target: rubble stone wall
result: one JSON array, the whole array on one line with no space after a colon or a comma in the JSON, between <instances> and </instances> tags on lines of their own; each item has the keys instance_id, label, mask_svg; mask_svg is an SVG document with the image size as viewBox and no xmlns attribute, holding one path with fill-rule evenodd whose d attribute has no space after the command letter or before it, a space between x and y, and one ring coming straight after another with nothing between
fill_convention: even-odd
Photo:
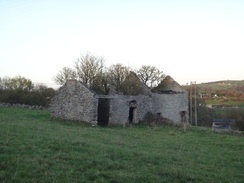
<instances>
[{"instance_id":1,"label":"rubble stone wall","mask_svg":"<svg viewBox=\"0 0 244 183\"><path fill-rule=\"evenodd\" d=\"M137 124L144 119L145 115L150 112L156 115L160 115L161 117L166 118L176 123L180 123L182 119L181 118L181 112L184 111L186 112L186 120L188 121L187 114L188 116L188 96L186 91L185 93L167 94L154 94L150 96L138 95L140 96L119 96L115 98L110 99L110 103L109 124L124 124L129 123L129 111L130 107L129 105L130 101L136 101L137 105L135 109L134 118L133 123Z\"/></svg>"},{"instance_id":2,"label":"rubble stone wall","mask_svg":"<svg viewBox=\"0 0 244 183\"><path fill-rule=\"evenodd\" d=\"M51 114L53 118L67 119L70 120L83 121L91 123L97 123L97 115L98 99L96 96L96 94L83 84L74 80L75 81L70 81L66 83L63 87L59 89L59 93L53 98L50 106Z\"/></svg>"},{"instance_id":3,"label":"rubble stone wall","mask_svg":"<svg viewBox=\"0 0 244 183\"><path fill-rule=\"evenodd\" d=\"M150 112L156 115L160 115L161 117L166 118L176 123L182 122L181 112L185 113L187 122L188 120L188 96L187 92L166 94L159 94L155 93L148 95L127 96L125 95L112 95L100 96L95 93L91 90L85 85L80 82L74 81L69 81L63 87L59 89L59 92L52 100L50 107L52 117L57 118L72 120L83 121L94 124L97 124L98 116L98 106L99 98L105 98L109 100L109 105L108 112L109 116L108 125L124 125L130 122L129 116L133 115L133 119L132 123L136 124L143 120L143 119L148 112ZM131 102L132 102L134 106L131 106Z\"/></svg>"},{"instance_id":4,"label":"rubble stone wall","mask_svg":"<svg viewBox=\"0 0 244 183\"><path fill-rule=\"evenodd\" d=\"M20 104L16 104L4 103L0 103L0 107L6 107L21 108L35 110L44 110L47 108L41 107L43 106L33 105Z\"/></svg>"},{"instance_id":5,"label":"rubble stone wall","mask_svg":"<svg viewBox=\"0 0 244 183\"><path fill-rule=\"evenodd\" d=\"M138 124L140 120L141 122L148 111L152 109L152 101L149 97L149 96L140 95L138 96L118 96L111 99L110 100L110 111L109 124L124 124L122 125L129 123L129 117L130 103L131 101L135 101L136 103L136 107L133 109L135 110L133 116L133 123Z\"/></svg>"},{"instance_id":6,"label":"rubble stone wall","mask_svg":"<svg viewBox=\"0 0 244 183\"><path fill-rule=\"evenodd\" d=\"M188 108L188 93L186 92L182 93L166 94L155 94L153 98L153 104L154 104L153 108L153 112L159 114L163 117L169 119L174 122L176 123L180 123L181 121L181 112L184 111L185 111L186 115L186 121L188 121L188 113L189 115Z\"/></svg>"}]
</instances>

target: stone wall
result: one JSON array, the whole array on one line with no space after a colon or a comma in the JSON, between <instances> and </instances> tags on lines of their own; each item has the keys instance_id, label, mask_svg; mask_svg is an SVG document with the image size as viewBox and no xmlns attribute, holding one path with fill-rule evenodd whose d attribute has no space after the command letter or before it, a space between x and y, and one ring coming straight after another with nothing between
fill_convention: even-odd
<instances>
[{"instance_id":1,"label":"stone wall","mask_svg":"<svg viewBox=\"0 0 244 183\"><path fill-rule=\"evenodd\" d=\"M131 101L135 101L136 102L136 106L133 110L133 123L137 124L140 121L142 121L145 115L148 111L152 109L152 101L149 96L140 95L138 96L118 96L111 98L110 99L110 113L109 124L117 125L118 124L123 124L123 125L130 122L129 119L130 107L130 103Z\"/></svg>"},{"instance_id":2,"label":"stone wall","mask_svg":"<svg viewBox=\"0 0 244 183\"><path fill-rule=\"evenodd\" d=\"M41 106L34 105L32 106L33 105L20 104L16 104L4 103L0 103L0 107L8 107L21 108L35 110L43 110L47 109Z\"/></svg>"},{"instance_id":3,"label":"stone wall","mask_svg":"<svg viewBox=\"0 0 244 183\"><path fill-rule=\"evenodd\" d=\"M60 88L59 92L52 100L50 108L52 117L57 118L72 120L83 121L96 124L99 122L99 124L110 125L124 125L130 123L136 124L143 120L146 114L149 112L161 117L166 118L176 123L182 122L182 111L185 116L185 120L188 121L188 96L187 92L166 94L161 94L155 93L148 95L139 95L135 96L121 95L110 95L100 96L95 93L91 90L85 85L80 82L73 80L75 81L69 81L61 88Z\"/></svg>"},{"instance_id":4,"label":"stone wall","mask_svg":"<svg viewBox=\"0 0 244 183\"><path fill-rule=\"evenodd\" d=\"M168 119L176 123L182 122L181 116L181 112L185 110L186 116L186 121L188 121L188 96L187 92L182 93L166 94L154 94L150 96L145 95L131 96L107 96L110 100L109 123L107 124L118 125L118 124L122 125L130 123L129 117L130 109L130 101L136 101L136 106L133 112L133 123L137 124L144 119L145 115L150 112L156 115L160 115L160 116Z\"/></svg>"},{"instance_id":5,"label":"stone wall","mask_svg":"<svg viewBox=\"0 0 244 183\"><path fill-rule=\"evenodd\" d=\"M51 114L53 118L56 118L72 120L83 121L91 123L97 123L97 114L98 98L97 98L95 93L92 91L86 86L80 82L74 81L76 80L72 80L68 82L63 86L63 87L59 89L59 93L53 98L50 106Z\"/></svg>"},{"instance_id":6,"label":"stone wall","mask_svg":"<svg viewBox=\"0 0 244 183\"><path fill-rule=\"evenodd\" d=\"M159 114L163 117L169 119L174 122L177 123L183 122L182 121L181 116L181 112L184 111L185 111L186 115L186 121L188 121L188 113L189 115L188 108L188 93L186 92L182 93L164 94L154 94L153 101L154 106L153 107L153 112Z\"/></svg>"}]
</instances>

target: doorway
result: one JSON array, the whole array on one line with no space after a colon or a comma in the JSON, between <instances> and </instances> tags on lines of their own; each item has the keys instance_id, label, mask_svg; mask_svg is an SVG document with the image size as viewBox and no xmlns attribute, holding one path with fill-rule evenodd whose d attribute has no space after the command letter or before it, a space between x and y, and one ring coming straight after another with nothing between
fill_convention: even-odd
<instances>
[{"instance_id":1,"label":"doorway","mask_svg":"<svg viewBox=\"0 0 244 183\"><path fill-rule=\"evenodd\" d=\"M137 102L134 100L133 100L129 102L129 115L128 120L129 118L129 123L136 123L136 116Z\"/></svg>"},{"instance_id":2,"label":"doorway","mask_svg":"<svg viewBox=\"0 0 244 183\"><path fill-rule=\"evenodd\" d=\"M107 126L109 121L110 104L110 100L105 98L100 98L98 102L98 125L105 126Z\"/></svg>"},{"instance_id":3,"label":"doorway","mask_svg":"<svg viewBox=\"0 0 244 183\"><path fill-rule=\"evenodd\" d=\"M180 112L181 122L185 123L186 121L187 123L186 115L186 111L182 111Z\"/></svg>"}]
</instances>

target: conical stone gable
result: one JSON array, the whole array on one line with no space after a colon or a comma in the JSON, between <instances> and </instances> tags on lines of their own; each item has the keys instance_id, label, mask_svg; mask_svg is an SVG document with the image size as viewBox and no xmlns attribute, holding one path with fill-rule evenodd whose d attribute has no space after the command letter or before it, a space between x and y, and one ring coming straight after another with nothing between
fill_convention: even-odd
<instances>
[{"instance_id":1,"label":"conical stone gable","mask_svg":"<svg viewBox=\"0 0 244 183\"><path fill-rule=\"evenodd\" d=\"M142 83L140 79L137 75L137 74L131 71L130 72L130 73L126 78L124 82L122 84L123 89L123 93L126 95L150 95L151 93L150 89L143 83Z\"/></svg>"},{"instance_id":2,"label":"conical stone gable","mask_svg":"<svg viewBox=\"0 0 244 183\"><path fill-rule=\"evenodd\" d=\"M164 80L162 80L160 84L155 88L152 90L160 93L179 93L187 91L181 87L171 76L166 76Z\"/></svg>"}]
</instances>

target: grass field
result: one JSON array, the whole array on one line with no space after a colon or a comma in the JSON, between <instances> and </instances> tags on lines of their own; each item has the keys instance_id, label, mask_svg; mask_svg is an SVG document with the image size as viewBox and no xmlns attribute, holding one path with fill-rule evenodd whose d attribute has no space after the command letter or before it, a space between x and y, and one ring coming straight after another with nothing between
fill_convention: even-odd
<instances>
[{"instance_id":1,"label":"grass field","mask_svg":"<svg viewBox=\"0 0 244 183\"><path fill-rule=\"evenodd\" d=\"M50 114L46 111L36 111L24 109L8 108L0 108L0 182L55 182L59 183L64 182L108 182L112 183L141 182L171 182L190 182L239 183L244 182L244 137L221 134L215 134L210 131L199 128L193 128L185 133L183 129L171 127L133 126L127 127L95 127L67 122L50 120Z\"/></svg>"},{"instance_id":2,"label":"grass field","mask_svg":"<svg viewBox=\"0 0 244 183\"><path fill-rule=\"evenodd\" d=\"M244 108L244 101L223 101L219 100L221 101L213 99L211 100L205 100L205 103L208 104L221 104L232 105L236 105L240 108Z\"/></svg>"},{"instance_id":3,"label":"grass field","mask_svg":"<svg viewBox=\"0 0 244 183\"><path fill-rule=\"evenodd\" d=\"M226 80L224 81L219 81L206 83L198 84L197 86L201 91L201 89L205 89L207 88L213 90L224 90L238 86L243 86L244 84L244 80Z\"/></svg>"}]
</instances>

